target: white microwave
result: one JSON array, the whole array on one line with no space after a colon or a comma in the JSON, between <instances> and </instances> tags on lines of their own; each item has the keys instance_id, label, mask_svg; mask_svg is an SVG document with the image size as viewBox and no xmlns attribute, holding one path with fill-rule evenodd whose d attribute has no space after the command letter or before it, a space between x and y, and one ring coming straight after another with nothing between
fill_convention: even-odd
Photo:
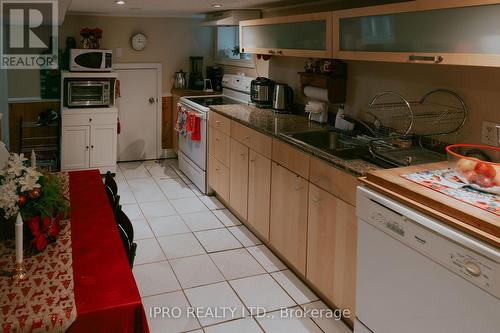
<instances>
[{"instance_id":1,"label":"white microwave","mask_svg":"<svg viewBox=\"0 0 500 333\"><path fill-rule=\"evenodd\" d=\"M92 71L96 72L98 71L107 72L112 70L112 50L86 49L70 49L70 71L74 71L78 72L85 71Z\"/></svg>"}]
</instances>

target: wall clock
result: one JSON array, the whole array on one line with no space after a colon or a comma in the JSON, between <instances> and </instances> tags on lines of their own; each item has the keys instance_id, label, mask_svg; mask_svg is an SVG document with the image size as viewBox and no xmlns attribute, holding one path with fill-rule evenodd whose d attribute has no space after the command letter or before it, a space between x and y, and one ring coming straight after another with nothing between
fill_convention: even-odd
<instances>
[{"instance_id":1,"label":"wall clock","mask_svg":"<svg viewBox=\"0 0 500 333\"><path fill-rule=\"evenodd\" d=\"M137 51L141 51L145 49L147 45L147 38L144 34L140 33L136 33L132 35L131 40L131 45L133 49Z\"/></svg>"}]
</instances>

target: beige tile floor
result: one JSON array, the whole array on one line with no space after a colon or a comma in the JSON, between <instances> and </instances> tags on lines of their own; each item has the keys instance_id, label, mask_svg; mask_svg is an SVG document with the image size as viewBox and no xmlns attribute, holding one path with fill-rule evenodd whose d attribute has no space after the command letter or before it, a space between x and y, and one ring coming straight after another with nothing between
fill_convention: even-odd
<instances>
[{"instance_id":1,"label":"beige tile floor","mask_svg":"<svg viewBox=\"0 0 500 333\"><path fill-rule=\"evenodd\" d=\"M144 305L151 333L201 332L208 333L232 333L275 332L300 333L305 332L346 333L352 332L342 322L326 317L297 316L285 319L281 314L282 309L328 309L326 305L279 260L269 249L214 197L204 196L178 169L177 160L120 163L116 176L123 209L133 222L138 250L133 271ZM193 315L192 309L203 309L203 313L197 316ZM161 307L164 315L149 315Z\"/></svg>"}]
</instances>

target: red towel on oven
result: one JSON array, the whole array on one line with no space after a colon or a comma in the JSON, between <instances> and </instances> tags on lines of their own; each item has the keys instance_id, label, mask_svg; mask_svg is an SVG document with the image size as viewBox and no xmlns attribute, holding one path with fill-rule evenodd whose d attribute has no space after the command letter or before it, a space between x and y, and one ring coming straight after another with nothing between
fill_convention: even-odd
<instances>
[{"instance_id":1,"label":"red towel on oven","mask_svg":"<svg viewBox=\"0 0 500 333\"><path fill-rule=\"evenodd\" d=\"M199 141L201 140L200 119L195 112L189 112L187 117L186 124L186 131L190 134L192 142L193 141Z\"/></svg>"}]
</instances>

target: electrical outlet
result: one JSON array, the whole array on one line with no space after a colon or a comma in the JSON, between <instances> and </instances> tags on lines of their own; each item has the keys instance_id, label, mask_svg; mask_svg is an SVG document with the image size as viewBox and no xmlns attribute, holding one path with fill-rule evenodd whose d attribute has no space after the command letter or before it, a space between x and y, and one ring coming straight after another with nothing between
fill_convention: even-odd
<instances>
[{"instance_id":1,"label":"electrical outlet","mask_svg":"<svg viewBox=\"0 0 500 333\"><path fill-rule=\"evenodd\" d=\"M481 142L488 145L493 146L500 146L500 123L496 123L487 121L483 121L482 124L482 131Z\"/></svg>"}]
</instances>

